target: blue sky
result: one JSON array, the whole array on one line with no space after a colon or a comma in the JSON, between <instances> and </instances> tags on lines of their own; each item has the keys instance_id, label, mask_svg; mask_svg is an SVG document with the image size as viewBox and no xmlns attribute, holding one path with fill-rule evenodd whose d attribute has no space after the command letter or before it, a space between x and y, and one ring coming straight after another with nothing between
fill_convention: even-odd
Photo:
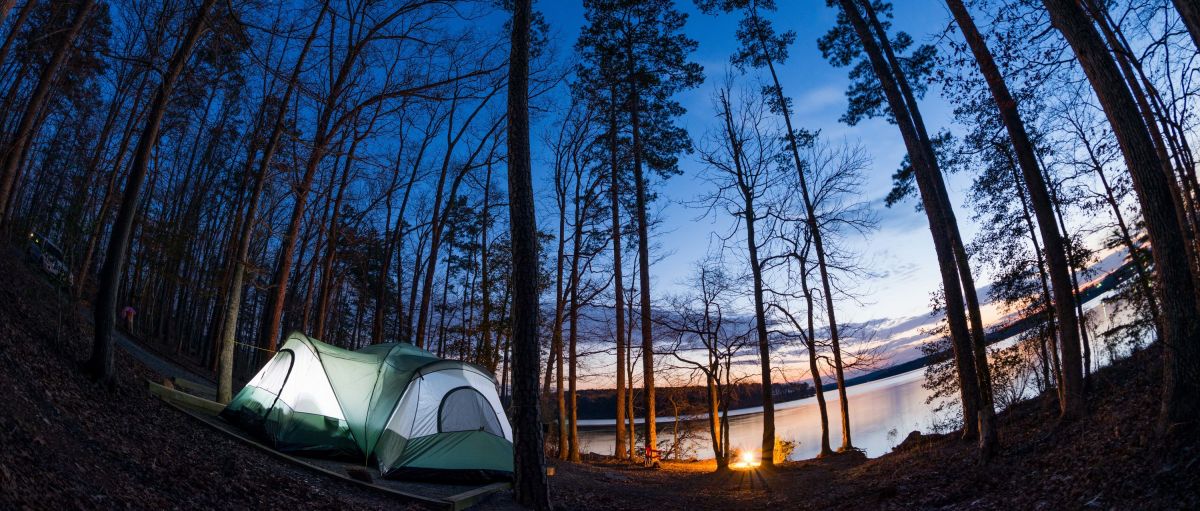
<instances>
[{"instance_id":1,"label":"blue sky","mask_svg":"<svg viewBox=\"0 0 1200 511\"><path fill-rule=\"evenodd\" d=\"M802 127L821 130L827 142L861 144L871 154L873 165L867 176L865 196L876 208L880 221L879 230L857 245L867 266L881 276L863 283L864 305L847 306L839 314L841 322L904 317L928 313L929 294L938 284L937 268L924 214L915 211L911 203L885 209L881 201L890 188L890 177L905 153L897 128L877 119L851 127L837 121L846 108L847 69L831 67L821 56L815 41L834 23L835 12L819 0L783 0L772 19L778 30L795 30L799 36L790 50L790 59L780 70L781 81L795 105L795 122ZM700 178L700 164L690 156L682 162L683 175L674 177L661 191L663 226L653 239L658 248L651 270L655 297L679 290L693 263L705 254L711 238L707 233L728 232L730 219L699 216L703 213L684 204L702 194L709 184ZM710 16L699 13L691 1L677 1L678 8L690 14L685 32L700 44L692 59L705 67L706 83L677 97L689 112L678 121L698 141L712 124L711 96L716 83L727 72L729 57L736 47L734 32L737 16ZM950 20L943 3L933 0L907 0L895 3L895 27L910 33L919 42L931 42ZM552 27L552 37L561 56L568 57L584 19L581 2L565 0L543 0L536 5ZM922 111L932 132L942 127L951 128L952 114L937 89L931 89L922 103ZM968 211L962 210L963 193L969 185L969 175L950 176L948 184L965 238L969 239L975 230Z\"/></svg>"}]
</instances>

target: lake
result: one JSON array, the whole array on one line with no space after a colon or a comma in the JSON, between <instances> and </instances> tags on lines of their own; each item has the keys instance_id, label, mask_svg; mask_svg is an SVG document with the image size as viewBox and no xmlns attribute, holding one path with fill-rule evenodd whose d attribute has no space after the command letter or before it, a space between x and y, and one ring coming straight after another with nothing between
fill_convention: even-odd
<instances>
[{"instance_id":1,"label":"lake","mask_svg":"<svg viewBox=\"0 0 1200 511\"><path fill-rule=\"evenodd\" d=\"M868 456L877 456L887 452L912 430L931 431L936 419L933 404L925 403L930 391L923 389L923 370L916 370L883 379L848 387L852 439L856 447L864 449ZM818 406L814 397L777 404L775 414L776 434L779 438L798 442L792 459L812 458L819 452L820 434ZM761 407L730 411L730 442L734 449L757 449L761 444L763 417ZM580 421L581 451L612 454L614 442L612 420L604 421ZM837 390L825 391L829 414L831 446L835 449L841 444L840 421ZM701 437L696 446L696 454L700 459L713 457L705 421L701 426ZM658 420L660 437L670 437L673 418L663 417ZM606 428L596 423L608 423Z\"/></svg>"},{"instance_id":2,"label":"lake","mask_svg":"<svg viewBox=\"0 0 1200 511\"><path fill-rule=\"evenodd\" d=\"M888 452L912 431L932 432L936 424L947 419L949 411L934 413L938 403L926 403L931 391L923 389L924 369L918 369L875 381L848 387L851 433L854 446L864 450L868 456L875 457ZM805 459L814 457L820 450L820 423L817 403L814 397L777 404L775 414L776 436L781 439L794 441L798 443L789 459ZM735 450L760 448L763 422L761 407L730 411L730 444ZM1092 347L1094 368L1106 365L1114 355L1099 342L1095 333L1106 331L1112 324L1127 319L1095 298L1085 306ZM582 452L612 454L614 442L613 420L580 420L580 447ZM829 414L831 447L837 449L842 442L837 390L825 391ZM706 422L701 422L698 431L698 441L694 442L695 454L700 459L713 457ZM670 438L674 421L672 417L658 417L659 438ZM1001 348L1015 343L1015 337L994 343L991 348ZM1030 398L1035 391L1030 384L1024 394Z\"/></svg>"}]
</instances>

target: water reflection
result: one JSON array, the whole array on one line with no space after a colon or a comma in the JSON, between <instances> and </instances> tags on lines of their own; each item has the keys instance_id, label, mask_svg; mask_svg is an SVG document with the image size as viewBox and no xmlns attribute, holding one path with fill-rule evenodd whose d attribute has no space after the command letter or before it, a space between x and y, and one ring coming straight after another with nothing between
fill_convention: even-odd
<instances>
[{"instance_id":1,"label":"water reflection","mask_svg":"<svg viewBox=\"0 0 1200 511\"><path fill-rule=\"evenodd\" d=\"M888 452L912 431L932 432L937 424L951 419L958 412L952 407L937 413L937 403L926 403L931 391L923 388L924 370L919 369L876 381L848 387L852 443L872 458ZM790 459L813 458L820 450L820 425L818 408L815 397L777 404L775 425L777 438L798 442ZM761 407L730 412L730 444L735 449L755 449L760 447L763 423ZM611 420L603 421L581 421L580 439L582 451L609 454L613 452L614 438ZM1114 322L1126 321L1128 317L1115 317L1096 299L1086 306L1090 332L1106 331ZM828 408L831 447L835 449L841 444L841 419L836 389L825 392ZM700 423L699 440L692 443L695 455L700 459L713 457L706 424ZM1104 348L1097 335L1091 335L1093 367L1106 366L1114 352ZM672 432L673 419L659 417L659 438L669 438ZM994 350L1010 346L1017 340L1008 339L990 346ZM1029 384L1024 397L1031 397L1037 390Z\"/></svg>"},{"instance_id":2,"label":"water reflection","mask_svg":"<svg viewBox=\"0 0 1200 511\"><path fill-rule=\"evenodd\" d=\"M888 451L911 430L930 431L935 423L934 405L925 403L930 392L922 388L923 372L918 370L851 387L846 390L850 401L851 433L855 446L864 449L868 456L877 456ZM814 457L820 450L820 426L818 408L815 397L778 404L776 408L776 433L779 438L798 442L791 459L804 459ZM763 423L761 408L738 410L730 419L730 443L736 449L752 449L760 447ZM580 431L581 446L585 452L609 453L613 452L613 431L611 427L589 427ZM830 443L835 450L841 443L840 425L841 419L836 390L825 391L831 431ZM712 452L707 442L707 430L703 430L704 439L695 446L698 458L712 458ZM672 422L659 423L660 436L671 435ZM892 429L896 429L896 434L887 434Z\"/></svg>"}]
</instances>

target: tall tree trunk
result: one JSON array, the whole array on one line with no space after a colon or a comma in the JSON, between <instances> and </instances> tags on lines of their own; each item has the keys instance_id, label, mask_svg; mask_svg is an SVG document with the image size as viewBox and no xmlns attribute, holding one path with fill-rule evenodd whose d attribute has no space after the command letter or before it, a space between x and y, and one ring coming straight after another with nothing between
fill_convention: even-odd
<instances>
[{"instance_id":1,"label":"tall tree trunk","mask_svg":"<svg viewBox=\"0 0 1200 511\"><path fill-rule=\"evenodd\" d=\"M1092 362L1091 347L1086 321L1086 317L1083 310L1081 290L1078 279L1078 271L1086 262L1078 260L1072 246L1064 214L1062 210L1063 202L1057 191L1052 179L1046 172L1047 168L1044 162L1039 158L1039 162L1049 186L1050 197L1058 224L1061 229L1060 234L1064 241L1064 249L1069 265L1072 289L1075 297L1075 310L1078 321L1080 345L1082 345L1083 383L1085 394L1088 388Z\"/></svg>"},{"instance_id":2,"label":"tall tree trunk","mask_svg":"<svg viewBox=\"0 0 1200 511\"><path fill-rule=\"evenodd\" d=\"M322 129L315 137L311 155L309 156L304 175L299 186L294 189L293 210L283 238L282 245L277 259L275 275L268 297L269 303L262 330L260 344L270 352L274 352L277 347L291 272L294 263L297 240L315 173L326 151L327 135Z\"/></svg>"},{"instance_id":3,"label":"tall tree trunk","mask_svg":"<svg viewBox=\"0 0 1200 511\"><path fill-rule=\"evenodd\" d=\"M755 192L745 178L747 171L743 166L742 142L734 126L732 107L727 96L723 92L719 100L727 138L729 142L738 192L742 199L742 216L745 224L746 234L747 253L751 271L755 317L755 335L760 361L760 371L763 408L763 428L760 447L760 464L769 467L774 464L774 454L775 436L773 387L771 380L770 351L768 340L761 261L758 252L758 241L756 235L756 222L758 218L755 212L754 196Z\"/></svg>"},{"instance_id":4,"label":"tall tree trunk","mask_svg":"<svg viewBox=\"0 0 1200 511\"><path fill-rule=\"evenodd\" d=\"M50 59L42 69L37 83L28 101L19 123L16 128L3 162L0 177L0 228L8 228L11 221L8 214L14 196L13 192L28 145L37 134L35 127L56 80L58 71L67 59L73 47L75 39L90 16L95 0L80 0L71 25L61 34L61 38Z\"/></svg>"},{"instance_id":5,"label":"tall tree trunk","mask_svg":"<svg viewBox=\"0 0 1200 511\"><path fill-rule=\"evenodd\" d=\"M555 308L551 336L551 342L544 388L544 393L549 391L552 371L556 382L554 393L557 415L557 442L558 448L557 457L563 460L567 459L568 446L563 365L563 337L562 333L566 303L564 276L565 268L566 220L567 210L566 191L562 180L566 168L560 165L556 169L555 182L558 210L558 228L555 275Z\"/></svg>"},{"instance_id":6,"label":"tall tree trunk","mask_svg":"<svg viewBox=\"0 0 1200 511\"><path fill-rule=\"evenodd\" d=\"M417 344L415 340L416 336L414 323L416 312L417 296L419 285L423 278L422 269L426 266L423 260L425 245L427 238L418 231L418 244L414 259L413 265L414 269L413 274L412 284L409 290L408 309L405 320L405 331L404 337L409 343Z\"/></svg>"},{"instance_id":7,"label":"tall tree trunk","mask_svg":"<svg viewBox=\"0 0 1200 511\"><path fill-rule=\"evenodd\" d=\"M809 367L815 389L821 428L820 450L817 457L822 457L834 454L830 442L830 431L828 413L828 406L825 399L821 375L818 364L818 355L815 337L816 333L815 324L815 306L811 287L808 282L808 271L806 268L801 271L802 287L806 303L806 330L808 334L805 340L806 347L809 355Z\"/></svg>"},{"instance_id":8,"label":"tall tree trunk","mask_svg":"<svg viewBox=\"0 0 1200 511\"><path fill-rule=\"evenodd\" d=\"M486 95L468 116L456 134L453 129L453 120L446 136L446 145L437 184L435 188L430 225L430 254L435 255L439 252L443 234L443 229L450 213L448 206L443 208L443 203L453 201L456 196L460 184L484 145L482 140L469 157L454 174L448 192L445 187L450 170L454 149L466 133L468 128L479 113L483 111L490 99L499 89L496 89ZM424 347L426 343L426 331L430 320L433 289L433 282L437 267L437 257L432 257L427 261L422 288L421 300L417 318L416 343L417 347ZM493 130L489 130L484 140L491 136ZM498 128L498 122L492 129ZM453 100L457 103L458 97Z\"/></svg>"},{"instance_id":9,"label":"tall tree trunk","mask_svg":"<svg viewBox=\"0 0 1200 511\"><path fill-rule=\"evenodd\" d=\"M222 331L218 361L218 401L225 404L232 398L233 363L234 347L244 285L244 278L258 205L272 161L279 147L285 124L289 104L299 81L299 75L328 8L329 0L325 0L298 56L282 96L255 175L253 188L249 198L245 217L241 225L241 231L233 235L236 248L233 274L226 303L225 321Z\"/></svg>"},{"instance_id":10,"label":"tall tree trunk","mask_svg":"<svg viewBox=\"0 0 1200 511\"><path fill-rule=\"evenodd\" d=\"M304 173L294 191L293 209L279 252L272 287L269 292L267 309L260 334L260 343L270 351L275 350L280 332L291 273L294 262L297 240L315 174L324 158L330 150L329 145L334 134L343 131L346 123L356 118L362 110L373 105L378 108L383 100L405 95L396 90L384 95L377 95L351 108L343 104L347 85L354 75L355 65L363 55L365 46L377 35L372 28L361 33L362 38L357 40L339 62L329 62L338 69L330 69L331 81L326 96L318 107L312 144L304 165ZM422 84L404 92L409 93L458 81L459 77L432 83ZM401 15L406 9L394 11L386 20L392 20Z\"/></svg>"},{"instance_id":11,"label":"tall tree trunk","mask_svg":"<svg viewBox=\"0 0 1200 511\"><path fill-rule=\"evenodd\" d=\"M569 325L568 347L569 361L568 374L569 414L567 418L569 422L567 459L576 462L581 461L579 447L578 426L577 422L578 417L577 370L578 366L577 347L579 314L578 293L578 251L572 255L572 283L570 293ZM577 240L576 245L578 250L579 243ZM582 235L578 231L577 236Z\"/></svg>"},{"instance_id":12,"label":"tall tree trunk","mask_svg":"<svg viewBox=\"0 0 1200 511\"><path fill-rule=\"evenodd\" d=\"M490 163L487 168L484 184L484 196L481 214L480 251L480 270L481 318L479 322L481 346L476 359L490 371L495 372L497 364L495 349L491 341L491 327L492 305L491 301L492 283L490 276L489 257L489 241L491 194L492 172L493 168Z\"/></svg>"},{"instance_id":13,"label":"tall tree trunk","mask_svg":"<svg viewBox=\"0 0 1200 511\"><path fill-rule=\"evenodd\" d=\"M626 338L626 365L625 372L627 376L626 403L627 430L629 434L627 436L628 450L631 461L636 448L636 437L635 392L633 375L635 363L632 339L634 326L633 317L634 302L633 293L635 288L631 277L630 292L627 302L626 317L627 317L625 334Z\"/></svg>"},{"instance_id":14,"label":"tall tree trunk","mask_svg":"<svg viewBox=\"0 0 1200 511\"><path fill-rule=\"evenodd\" d=\"M15 6L16 0L5 0L2 2L0 2L0 25L4 22L14 6ZM0 60L0 64L4 61Z\"/></svg>"},{"instance_id":15,"label":"tall tree trunk","mask_svg":"<svg viewBox=\"0 0 1200 511\"><path fill-rule=\"evenodd\" d=\"M539 410L538 375L539 356L538 313L538 245L531 171L528 94L531 0L515 0L512 20L507 110L508 129L509 205L512 252L512 308L514 464L514 497L518 504L541 511L551 508L546 478Z\"/></svg>"},{"instance_id":16,"label":"tall tree trunk","mask_svg":"<svg viewBox=\"0 0 1200 511\"><path fill-rule=\"evenodd\" d=\"M1189 259L1195 264L1197 260L1193 249L1195 240L1195 224L1197 217L1194 197L1188 186L1187 172L1181 168L1177 180L1176 170L1172 167L1167 138L1159 127L1159 120L1165 117L1158 114L1152 105L1149 95L1156 93L1153 89L1147 90L1142 87L1139 78L1140 65L1123 39L1117 35L1115 22L1111 22L1107 10L1092 0L1086 0L1085 8L1097 25L1108 44L1115 63L1122 73L1131 95L1138 107L1160 163L1176 207L1186 241L1184 246L1189 250Z\"/></svg>"},{"instance_id":17,"label":"tall tree trunk","mask_svg":"<svg viewBox=\"0 0 1200 511\"><path fill-rule=\"evenodd\" d=\"M168 105L175 84L185 67L202 34L207 30L208 13L217 0L204 0L196 12L187 32L172 56L168 69L153 99L147 120L134 153L122 200L111 234L103 268L100 275L100 283L94 311L95 334L92 352L87 368L94 378L107 383L113 382L113 348L112 331L116 320L117 292L122 278L141 186L146 174L149 159L156 144L162 119Z\"/></svg>"},{"instance_id":18,"label":"tall tree trunk","mask_svg":"<svg viewBox=\"0 0 1200 511\"><path fill-rule=\"evenodd\" d=\"M1073 419L1082 415L1085 409L1080 360L1080 344L1079 329L1069 263L1047 186L1038 164L1034 146L1029 138L1015 100L1009 91L1003 77L974 21L961 0L945 0L966 40L985 79L1009 136L1028 194L1029 202L1036 218L1043 243L1047 269L1052 287L1055 315L1058 321L1062 364L1060 387L1060 414L1065 419Z\"/></svg>"},{"instance_id":19,"label":"tall tree trunk","mask_svg":"<svg viewBox=\"0 0 1200 511\"><path fill-rule=\"evenodd\" d=\"M610 88L610 108L608 137L610 162L610 182L609 191L611 222L611 239L613 247L614 301L616 356L616 428L614 440L615 457L619 460L624 460L631 454L625 447L626 427L626 405L625 401L626 365L625 308L624 300L621 238L622 234L622 225L620 213L620 170L619 165L616 85Z\"/></svg>"},{"instance_id":20,"label":"tall tree trunk","mask_svg":"<svg viewBox=\"0 0 1200 511\"><path fill-rule=\"evenodd\" d=\"M706 376L707 398L709 421L710 437L718 471L728 468L728 459L724 451L720 415L720 390L716 379L719 375L719 364L710 364Z\"/></svg>"},{"instance_id":21,"label":"tall tree trunk","mask_svg":"<svg viewBox=\"0 0 1200 511\"><path fill-rule=\"evenodd\" d=\"M94 184L101 160L108 148L109 142L118 125L119 114L126 109L132 79L128 75L120 76L114 85L114 96L109 102L104 122L83 170L83 177L66 214L65 225L71 226L64 238L64 244L70 246L79 246L84 234L84 220L87 214L92 195L95 190ZM73 275L79 275L83 273L78 266L71 268ZM85 124L79 123L76 129L82 129ZM78 132L76 138L85 138ZM72 294L77 299L79 294Z\"/></svg>"},{"instance_id":22,"label":"tall tree trunk","mask_svg":"<svg viewBox=\"0 0 1200 511\"><path fill-rule=\"evenodd\" d=\"M33 9L39 2L39 0L28 0L24 2L6 36L4 42L0 47L0 65L6 64L9 53L23 26Z\"/></svg>"},{"instance_id":23,"label":"tall tree trunk","mask_svg":"<svg viewBox=\"0 0 1200 511\"><path fill-rule=\"evenodd\" d=\"M1043 0L1053 24L1069 43L1094 89L1118 141L1133 180L1150 240L1158 278L1156 284L1164 328L1164 385L1158 426L1160 433L1173 433L1177 426L1193 425L1200 414L1200 340L1200 320L1197 316L1195 284L1184 236L1182 222L1173 206L1172 194L1154 145L1137 106L1103 41L1080 5L1075 0Z\"/></svg>"},{"instance_id":24,"label":"tall tree trunk","mask_svg":"<svg viewBox=\"0 0 1200 511\"><path fill-rule=\"evenodd\" d=\"M383 246L379 258L380 267L375 286L371 330L371 344L379 344L383 341L387 312L386 302L389 292L389 284L391 265L399 236L394 234L402 231L403 211L399 214L397 223L393 225L393 218L397 218L393 213L393 199L400 173L401 155L397 155L396 165L392 172L392 178L384 198L385 210L385 219L384 228L381 234ZM410 178L405 195L406 200L413 183ZM402 148L399 153L404 153Z\"/></svg>"},{"instance_id":25,"label":"tall tree trunk","mask_svg":"<svg viewBox=\"0 0 1200 511\"><path fill-rule=\"evenodd\" d=\"M785 96L766 43L764 36L760 36L759 41L763 56L773 81L776 100L781 107L781 113L785 122L788 144L801 188L801 193L805 209L806 221L811 234L818 265L825 302L836 379L838 387L843 442L838 451L845 451L853 449L851 435L847 393L841 356L839 332L833 300L832 287L828 271L822 233L818 223L814 204L808 186L791 118L789 104ZM758 15L755 10L752 14L756 20ZM767 441L764 431L764 450ZM773 416L773 398L771 408ZM763 324L759 329L766 329ZM759 322L766 323L761 318Z\"/></svg>"},{"instance_id":26,"label":"tall tree trunk","mask_svg":"<svg viewBox=\"0 0 1200 511\"><path fill-rule=\"evenodd\" d=\"M580 303L579 302L580 256L583 249L584 225L583 209L587 207L583 194L582 185L583 175L576 171L574 184L573 235L573 245L571 254L568 317L570 323L568 341L568 349L570 364L568 369L569 405L569 430L567 459L574 462L580 462L578 428L578 413L577 374L578 366L577 347Z\"/></svg>"},{"instance_id":27,"label":"tall tree trunk","mask_svg":"<svg viewBox=\"0 0 1200 511\"><path fill-rule=\"evenodd\" d=\"M432 138L426 135L422 142L421 148L416 159L412 164L410 174L397 216L393 244L395 248L397 289L396 296L397 336L400 342L412 342L411 331L406 332L402 330L406 324L403 312L403 284L404 280L403 253L405 236L404 221L413 188L417 180L417 175L424 155ZM414 261L413 290L416 286L416 269L420 266L419 254ZM381 331L376 342L382 342L382 331ZM386 282L386 266L382 276ZM431 117L430 127L435 121ZM382 310L377 314L383 314Z\"/></svg>"},{"instance_id":28,"label":"tall tree trunk","mask_svg":"<svg viewBox=\"0 0 1200 511\"><path fill-rule=\"evenodd\" d=\"M96 246L99 242L110 210L113 202L112 197L124 158L125 153L136 129L136 125L143 111L139 106L146 89L147 73L143 73L142 79L131 104L135 106L130 114L112 161L113 172L109 176L100 205L100 209L95 219L85 252L79 267L75 274L77 279L74 294L77 298L82 296L85 285L92 272L92 264Z\"/></svg>"},{"instance_id":29,"label":"tall tree trunk","mask_svg":"<svg viewBox=\"0 0 1200 511\"><path fill-rule=\"evenodd\" d=\"M944 188L936 163L930 160L933 154L918 131L903 94L897 83L896 72L885 58L880 46L860 11L856 0L838 0L860 40L885 94L889 106L895 117L914 169L917 184L928 220L943 283L944 303L959 381L964 420L963 439L979 438L980 389L967 322L961 282L950 230L956 228L946 215L939 187Z\"/></svg>"},{"instance_id":30,"label":"tall tree trunk","mask_svg":"<svg viewBox=\"0 0 1200 511\"><path fill-rule=\"evenodd\" d=\"M900 98L905 101L912 125L919 140L920 147L924 152L924 160L931 170L928 174L942 213L945 234L948 238L961 285L961 291L967 313L970 356L976 376L973 386L976 393L977 411L972 418L978 421L980 451L985 459L993 452L995 441L995 419L993 399L987 356L985 335L977 292L971 272L969 258L958 227L954 209L947 192L937 157L927 131L913 90L893 49L885 28L870 2L860 2L878 39L888 66L894 71L894 78L900 92Z\"/></svg>"},{"instance_id":31,"label":"tall tree trunk","mask_svg":"<svg viewBox=\"0 0 1200 511\"><path fill-rule=\"evenodd\" d=\"M645 402L644 441L647 465L651 464L653 459L651 453L657 449L657 434L656 427L652 317L650 294L649 251L646 186L642 162L640 134L640 100L638 87L633 85L630 106L634 179L635 183L638 230L640 311L643 373L643 398Z\"/></svg>"},{"instance_id":32,"label":"tall tree trunk","mask_svg":"<svg viewBox=\"0 0 1200 511\"><path fill-rule=\"evenodd\" d=\"M335 261L337 257L337 249L340 244L339 236L341 207L343 202L345 191L350 181L350 176L358 143L361 139L356 136L349 149L333 203L328 228L328 242L325 247L326 251L321 264L321 283L318 289L318 293L316 320L316 337L322 339L326 338L326 327L330 310L330 303L334 294L335 268Z\"/></svg>"},{"instance_id":33,"label":"tall tree trunk","mask_svg":"<svg viewBox=\"0 0 1200 511\"><path fill-rule=\"evenodd\" d=\"M971 357L976 375L976 388L978 403L977 419L979 430L979 444L985 460L993 452L996 439L994 406L990 373L987 357L985 333L976 289L970 267L970 260L959 230L954 209L947 192L937 157L925 126L916 97L898 58L894 52L886 31L870 2L861 2L870 22L878 37L889 66L895 71L895 80L907 105L911 120L925 152L925 160L933 171L929 173L939 201L946 228L945 233L949 237L959 275L969 326Z\"/></svg>"},{"instance_id":34,"label":"tall tree trunk","mask_svg":"<svg viewBox=\"0 0 1200 511\"><path fill-rule=\"evenodd\" d=\"M568 432L565 387L564 362L563 345L561 331L562 322L559 322L559 331L554 333L555 339L552 356L555 364L555 376L556 380L555 393L557 412L557 430L558 459L566 460L568 452Z\"/></svg>"},{"instance_id":35,"label":"tall tree trunk","mask_svg":"<svg viewBox=\"0 0 1200 511\"><path fill-rule=\"evenodd\" d=\"M1193 0L1172 0L1189 33L1197 51L1200 51L1200 4Z\"/></svg>"}]
</instances>

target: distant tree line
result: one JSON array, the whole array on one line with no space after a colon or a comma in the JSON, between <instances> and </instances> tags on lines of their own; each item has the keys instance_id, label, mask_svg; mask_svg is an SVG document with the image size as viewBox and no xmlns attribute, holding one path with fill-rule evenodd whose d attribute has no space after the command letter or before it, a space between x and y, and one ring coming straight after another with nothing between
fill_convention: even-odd
<instances>
[{"instance_id":1,"label":"distant tree line","mask_svg":"<svg viewBox=\"0 0 1200 511\"><path fill-rule=\"evenodd\" d=\"M617 393L615 389L589 389L578 391L578 420L613 419ZM741 409L762 406L762 387L759 383L742 382L733 385L729 388L726 400L730 409ZM773 396L777 401L784 402L808 398L816 394L810 382L794 382L774 384ZM708 389L704 386L673 386L668 392L672 393L677 401L688 403L702 403L706 401ZM670 409L671 396L663 395L656 404L658 409ZM635 412L643 411L641 405L635 405Z\"/></svg>"}]
</instances>

